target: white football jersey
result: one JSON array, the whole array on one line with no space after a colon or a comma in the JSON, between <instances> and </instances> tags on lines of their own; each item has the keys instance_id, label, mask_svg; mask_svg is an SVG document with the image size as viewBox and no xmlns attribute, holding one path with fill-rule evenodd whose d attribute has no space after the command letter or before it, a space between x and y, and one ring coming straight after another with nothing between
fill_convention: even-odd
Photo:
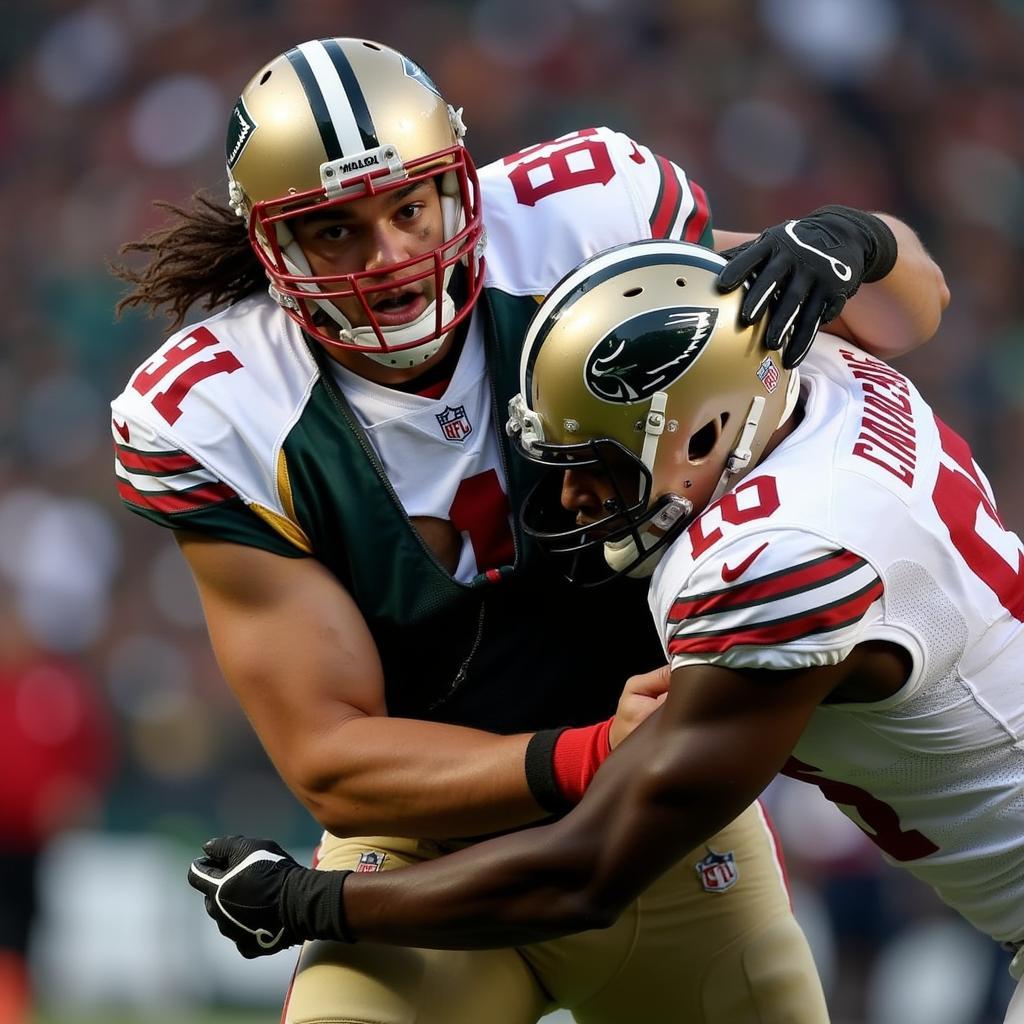
<instances>
[{"instance_id":1,"label":"white football jersey","mask_svg":"<svg viewBox=\"0 0 1024 1024\"><path fill-rule=\"evenodd\" d=\"M488 489L467 490L466 480L482 480L487 473L499 484L501 496L508 495L508 484L496 433L492 426L492 405L479 318L473 319L458 365L444 393L437 400L375 384L332 362L332 374L356 414L407 514L411 517L430 517L448 520L465 535L454 578L466 583L486 567L477 565L477 555L462 516L462 503L479 503L487 500ZM506 499L497 511L508 523L502 534L509 546L502 561L513 562L511 513Z\"/></svg>"},{"instance_id":2,"label":"white football jersey","mask_svg":"<svg viewBox=\"0 0 1024 1024\"><path fill-rule=\"evenodd\" d=\"M741 483L703 513L671 547L652 579L651 604L673 667L706 662L741 669L789 669L838 663L859 643L882 639L902 646L913 660L912 676L894 696L875 703L823 705L816 710L784 772L816 785L874 840L889 861L909 868L974 925L1002 942L1024 938L1024 545L1000 523L988 483L961 438L940 421L904 375L837 338L821 334L801 368L805 417L793 433Z\"/></svg>"},{"instance_id":3,"label":"white football jersey","mask_svg":"<svg viewBox=\"0 0 1024 1024\"><path fill-rule=\"evenodd\" d=\"M284 444L303 416L320 372L297 326L263 293L174 334L136 373L112 405L118 488L128 506L168 526L187 526L186 515L239 498L295 550L311 553L317 546L304 530L294 506ZM533 304L578 263L605 248L641 238L672 237L710 243L710 223L705 194L676 165L619 133L602 128L580 131L517 153L482 168L479 174L487 242L484 289ZM484 315L482 302L472 313L467 343L448 390L437 399L406 394L367 382L337 367L333 372L408 515L449 519L465 539L455 578L466 583L490 566L478 565L471 532L499 557L512 561L507 482L496 434L482 346ZM521 347L522 335L498 338L501 346Z\"/></svg>"}]
</instances>

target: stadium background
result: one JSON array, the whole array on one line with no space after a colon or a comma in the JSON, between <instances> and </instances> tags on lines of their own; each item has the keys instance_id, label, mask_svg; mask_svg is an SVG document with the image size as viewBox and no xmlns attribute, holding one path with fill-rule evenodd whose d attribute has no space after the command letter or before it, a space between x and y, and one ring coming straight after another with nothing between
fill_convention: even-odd
<instances>
[{"instance_id":1,"label":"stadium background","mask_svg":"<svg viewBox=\"0 0 1024 1024\"><path fill-rule=\"evenodd\" d=\"M470 147L478 163L592 123L618 127L676 160L707 190L718 227L753 229L833 200L898 214L913 224L944 269L954 298L936 341L901 362L946 420L967 437L992 480L1007 526L1024 531L1024 304L1022 300L1024 217L1024 5L1018 0L480 0L361 2L314 0L39 0L4 4L0 51L0 204L3 213L0 360L0 750L0 846L7 851L42 847L42 900L31 959L41 998L41 1021L274 1021L291 957L243 964L208 923L182 878L197 841L221 831L272 835L302 852L316 841L315 826L278 781L216 671L190 579L170 537L121 509L113 487L106 403L161 338L161 325L135 315L113 322L118 286L105 271L118 246L158 223L151 199L181 200L198 187L222 188L224 127L234 96L259 63L300 39L333 34L362 35L394 45L424 65L450 100L466 107ZM775 785L768 795L787 846L797 908L813 938L837 1024L988 1024L1006 993L1005 956L954 918L912 880L882 867L871 846L809 787ZM10 913L18 893L0 892L0 913Z\"/></svg>"}]
</instances>

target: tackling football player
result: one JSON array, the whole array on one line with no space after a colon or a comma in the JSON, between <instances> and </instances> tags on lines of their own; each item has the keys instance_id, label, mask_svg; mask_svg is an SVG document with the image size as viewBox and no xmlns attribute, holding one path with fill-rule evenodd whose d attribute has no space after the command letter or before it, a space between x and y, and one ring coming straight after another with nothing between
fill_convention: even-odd
<instances>
[{"instance_id":1,"label":"tackling football player","mask_svg":"<svg viewBox=\"0 0 1024 1024\"><path fill-rule=\"evenodd\" d=\"M325 830L319 866L379 874L468 845L468 838L536 823L581 794L590 758L601 756L653 708L663 650L645 608L643 581L618 580L603 593L581 595L559 579L519 527L517 513L539 469L510 455L503 427L508 400L516 393L522 340L538 298L581 259L621 242L658 236L734 246L750 236L713 235L706 198L678 166L619 132L593 127L520 151L477 171L463 143L464 123L416 63L367 39L324 39L300 44L258 69L231 112L227 143L228 207L204 198L134 249L151 257L146 267L121 271L134 287L125 304L169 308L179 325L194 304L227 308L174 334L141 366L112 406L118 488L130 509L173 531L196 578L218 663L283 778ZM499 952L444 953L312 942L303 953L285 1020L533 1022L553 1005L570 1006L580 1021L823 1019L824 1004L805 941L790 912L775 847L758 805L734 812L710 845L695 848L607 931ZM942 277L907 227L891 219L833 206L770 230L738 253L716 285L735 287L749 318L767 317L770 340L790 363L801 356L819 319L843 314L834 326L885 355L930 336L946 298ZM877 328L879 312L896 303L906 329L897 342ZM590 724L610 715L631 676L613 725L595 734ZM628 642L579 646L586 631Z\"/></svg>"}]
</instances>

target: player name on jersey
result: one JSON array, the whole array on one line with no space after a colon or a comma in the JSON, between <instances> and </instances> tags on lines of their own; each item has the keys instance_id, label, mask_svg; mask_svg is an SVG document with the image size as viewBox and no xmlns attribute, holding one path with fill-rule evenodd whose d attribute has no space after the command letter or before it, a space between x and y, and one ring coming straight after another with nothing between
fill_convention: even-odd
<instances>
[{"instance_id":1,"label":"player name on jersey","mask_svg":"<svg viewBox=\"0 0 1024 1024\"><path fill-rule=\"evenodd\" d=\"M854 378L861 382L863 397L863 410L860 433L853 448L853 454L883 468L908 485L912 487L917 459L917 432L915 428L909 396L909 383L905 377L881 361L862 354L858 356L846 349L840 349L840 354L850 368Z\"/></svg>"}]
</instances>

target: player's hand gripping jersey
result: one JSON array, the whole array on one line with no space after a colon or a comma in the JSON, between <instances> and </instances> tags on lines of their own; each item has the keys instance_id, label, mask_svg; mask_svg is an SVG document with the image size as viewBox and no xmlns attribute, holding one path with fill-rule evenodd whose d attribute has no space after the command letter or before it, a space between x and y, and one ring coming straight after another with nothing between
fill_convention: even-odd
<instances>
[{"instance_id":1,"label":"player's hand gripping jersey","mask_svg":"<svg viewBox=\"0 0 1024 1024\"><path fill-rule=\"evenodd\" d=\"M521 634L510 623L515 611L487 612L496 636L480 645L484 621L480 590L503 590L486 600L513 606L514 587L493 588L524 560L513 513L533 480L533 469L507 457L503 413L516 390L519 356L525 329L539 298L579 261L612 245L654 235L711 243L711 225L704 193L675 165L619 133L602 128L583 130L499 160L479 172L487 237L485 289L474 310L457 370L443 393L432 398L375 385L343 369L306 337L266 294L255 295L173 336L135 373L112 407L118 489L128 508L167 527L185 529L295 557L311 554L327 566L354 596L383 653L391 712L421 715L464 679L470 662L487 686L519 665L510 655ZM521 673L515 687L522 717L510 719L509 700L489 700L481 688L478 707L451 716L482 728L522 729L594 720L629 673L606 670L610 686L597 703L576 700L568 686L563 707L547 693L530 702ZM462 539L455 572L449 572L410 525L409 516L437 518L456 527ZM416 697L392 689L415 675ZM558 586L545 583L540 600L556 600ZM545 708L545 719L534 718L530 706ZM425 664L437 679L423 678Z\"/></svg>"},{"instance_id":2,"label":"player's hand gripping jersey","mask_svg":"<svg viewBox=\"0 0 1024 1024\"><path fill-rule=\"evenodd\" d=\"M817 786L867 833L890 860L908 867L976 926L1002 942L1024 938L1024 851L1019 826L1024 799L1024 676L1024 546L1000 521L988 486L964 441L937 418L905 376L840 340L821 336L801 370L806 406L803 422L747 479L705 511L675 543L654 577L650 600L673 666L704 662L745 669L789 669L837 663L862 641L885 640L907 649L913 662L911 678L895 696L873 704L823 704L814 714L784 772Z\"/></svg>"}]
</instances>

